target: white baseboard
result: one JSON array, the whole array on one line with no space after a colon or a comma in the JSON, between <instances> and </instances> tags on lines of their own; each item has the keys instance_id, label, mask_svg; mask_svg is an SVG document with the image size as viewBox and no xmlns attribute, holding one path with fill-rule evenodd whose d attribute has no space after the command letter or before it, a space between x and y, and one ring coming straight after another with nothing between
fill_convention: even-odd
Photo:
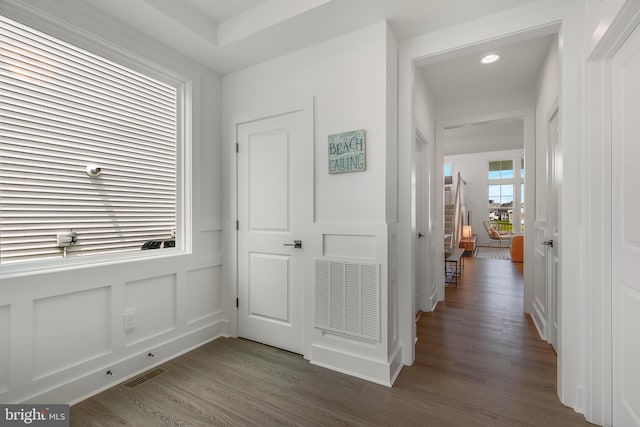
<instances>
[{"instance_id":1,"label":"white baseboard","mask_svg":"<svg viewBox=\"0 0 640 427\"><path fill-rule=\"evenodd\" d=\"M430 298L429 302L430 308L429 306L429 311L434 311L439 301L437 293L437 290Z\"/></svg>"},{"instance_id":2,"label":"white baseboard","mask_svg":"<svg viewBox=\"0 0 640 427\"><path fill-rule=\"evenodd\" d=\"M223 336L227 336L228 322L221 320L202 327L159 345L129 356L123 359L105 366L88 374L59 385L46 391L38 393L22 401L37 404L66 403L72 405L88 398L157 366L167 362L202 345ZM150 351L157 356L152 358L147 355ZM109 369L113 375L105 374Z\"/></svg>"},{"instance_id":3,"label":"white baseboard","mask_svg":"<svg viewBox=\"0 0 640 427\"><path fill-rule=\"evenodd\" d=\"M391 362L380 361L322 346L314 345L312 348L311 364L319 366L381 385L391 387L403 366L401 362L401 353L398 347L394 353Z\"/></svg>"},{"instance_id":4,"label":"white baseboard","mask_svg":"<svg viewBox=\"0 0 640 427\"><path fill-rule=\"evenodd\" d=\"M536 302L534 301L533 305L533 309L530 315L531 315L534 324L541 338L546 341L546 338L544 332L546 329L546 320L544 316L542 311Z\"/></svg>"}]
</instances>

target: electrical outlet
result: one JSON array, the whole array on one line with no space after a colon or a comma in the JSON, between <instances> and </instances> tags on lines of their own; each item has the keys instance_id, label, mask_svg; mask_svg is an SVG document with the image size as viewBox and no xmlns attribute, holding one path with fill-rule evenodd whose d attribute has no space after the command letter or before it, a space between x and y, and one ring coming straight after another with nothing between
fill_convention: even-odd
<instances>
[{"instance_id":1,"label":"electrical outlet","mask_svg":"<svg viewBox=\"0 0 640 427\"><path fill-rule=\"evenodd\" d=\"M136 313L134 309L131 311L125 312L123 316L123 328L126 333L128 333L132 332L136 329L137 323Z\"/></svg>"}]
</instances>

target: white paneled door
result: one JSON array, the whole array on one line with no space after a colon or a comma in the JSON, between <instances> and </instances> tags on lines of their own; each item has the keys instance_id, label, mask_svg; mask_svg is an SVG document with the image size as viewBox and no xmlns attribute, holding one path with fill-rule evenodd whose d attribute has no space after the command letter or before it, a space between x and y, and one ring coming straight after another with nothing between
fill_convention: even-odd
<instances>
[{"instance_id":1,"label":"white paneled door","mask_svg":"<svg viewBox=\"0 0 640 427\"><path fill-rule=\"evenodd\" d=\"M304 264L303 209L302 203L304 187L302 112L295 112L238 125L238 251L238 330L239 336L297 353L303 354L303 295Z\"/></svg>"},{"instance_id":2,"label":"white paneled door","mask_svg":"<svg viewBox=\"0 0 640 427\"><path fill-rule=\"evenodd\" d=\"M640 426L640 335L638 334L640 323L640 195L638 188L638 168L640 158L640 29L636 28L612 60L613 91L612 96L612 199L611 224L612 228L612 260L613 394L613 426Z\"/></svg>"},{"instance_id":3,"label":"white paneled door","mask_svg":"<svg viewBox=\"0 0 640 427\"><path fill-rule=\"evenodd\" d=\"M559 290L560 282L559 278L560 266L559 257L560 235L559 231L560 217L560 201L562 185L562 178L560 165L562 160L559 133L559 109L555 106L548 116L547 125L547 143L544 149L544 157L539 159L536 169L536 182L538 186L537 202L535 211L534 250L534 273L535 281L532 310L532 315L538 329L546 340L553 346L554 350L558 351L558 322Z\"/></svg>"},{"instance_id":4,"label":"white paneled door","mask_svg":"<svg viewBox=\"0 0 640 427\"><path fill-rule=\"evenodd\" d=\"M556 109L548 123L548 131L549 135L548 144L548 177L547 196L548 220L546 230L546 238L543 244L546 248L547 292L546 306L547 312L545 334L547 340L557 352L558 348L558 306L560 302L559 293L560 277L559 279L560 266L558 252L560 241L559 225L560 221L559 213L562 184L562 179L560 163L561 159L561 149L559 135L558 110Z\"/></svg>"},{"instance_id":5,"label":"white paneled door","mask_svg":"<svg viewBox=\"0 0 640 427\"><path fill-rule=\"evenodd\" d=\"M430 163L428 141L418 132L416 136L415 167L415 192L416 238L415 242L416 258L416 264L415 268L416 278L415 311L431 311L435 303L431 298L434 294L432 274L432 262L431 243L430 208Z\"/></svg>"}]
</instances>

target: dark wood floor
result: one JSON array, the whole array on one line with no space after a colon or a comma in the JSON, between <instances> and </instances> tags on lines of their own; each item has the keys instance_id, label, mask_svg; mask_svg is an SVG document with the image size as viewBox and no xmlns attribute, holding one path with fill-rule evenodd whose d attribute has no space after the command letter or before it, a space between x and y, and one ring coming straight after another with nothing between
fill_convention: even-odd
<instances>
[{"instance_id":1,"label":"dark wood floor","mask_svg":"<svg viewBox=\"0 0 640 427\"><path fill-rule=\"evenodd\" d=\"M302 426L559 426L589 426L582 416L561 405L555 393L555 355L551 348L539 338L530 320L522 314L522 266L509 261L468 258L458 288L446 288L446 303L440 304L435 312L422 315L418 321L418 339L415 365L403 369L393 388L384 387L311 365L299 356L241 339L219 339L162 366L164 373L132 389L120 385L73 406L71 412L71 426L158 426L165 425L198 426L222 425L241 426L297 425Z\"/></svg>"}]
</instances>

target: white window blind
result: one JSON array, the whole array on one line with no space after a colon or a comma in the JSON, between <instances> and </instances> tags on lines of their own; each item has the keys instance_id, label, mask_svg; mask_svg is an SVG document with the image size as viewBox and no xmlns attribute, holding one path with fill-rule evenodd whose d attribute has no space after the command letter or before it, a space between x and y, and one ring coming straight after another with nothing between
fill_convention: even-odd
<instances>
[{"instance_id":1,"label":"white window blind","mask_svg":"<svg viewBox=\"0 0 640 427\"><path fill-rule=\"evenodd\" d=\"M71 231L77 232L77 243L67 249L66 256L72 256L140 250L145 241L170 237L176 226L176 163L179 92L177 88L25 26L0 16L0 263L63 257L63 250L57 245L56 234ZM91 177L85 172L90 163L102 168L99 176Z\"/></svg>"}]
</instances>

